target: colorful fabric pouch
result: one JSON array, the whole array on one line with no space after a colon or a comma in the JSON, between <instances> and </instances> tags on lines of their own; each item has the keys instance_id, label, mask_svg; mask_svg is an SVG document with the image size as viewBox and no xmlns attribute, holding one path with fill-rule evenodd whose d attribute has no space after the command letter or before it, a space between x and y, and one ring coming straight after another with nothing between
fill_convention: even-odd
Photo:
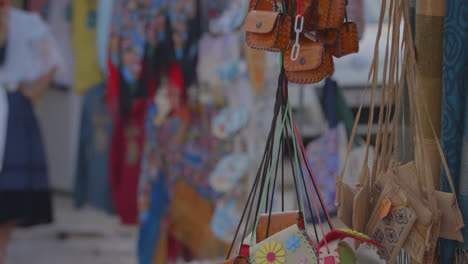
<instances>
[{"instance_id":1,"label":"colorful fabric pouch","mask_svg":"<svg viewBox=\"0 0 468 264\"><path fill-rule=\"evenodd\" d=\"M294 263L301 264L318 264L318 252L317 250L310 240L305 231L300 230L297 225L293 225L277 233L255 245L250 248L250 263L267 264L280 264L285 263L290 264Z\"/></svg>"}]
</instances>

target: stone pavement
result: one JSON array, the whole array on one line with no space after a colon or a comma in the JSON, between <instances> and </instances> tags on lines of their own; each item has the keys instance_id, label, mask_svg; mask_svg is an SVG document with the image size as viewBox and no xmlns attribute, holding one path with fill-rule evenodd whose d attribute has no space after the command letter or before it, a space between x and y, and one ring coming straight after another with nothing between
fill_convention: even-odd
<instances>
[{"instance_id":1,"label":"stone pavement","mask_svg":"<svg viewBox=\"0 0 468 264\"><path fill-rule=\"evenodd\" d=\"M122 227L117 218L90 208L75 210L69 197L57 196L54 198L55 216L55 221L52 225L16 230L13 234L12 240L8 248L6 264L89 264L136 264L136 249L137 229L133 227Z\"/></svg>"}]
</instances>

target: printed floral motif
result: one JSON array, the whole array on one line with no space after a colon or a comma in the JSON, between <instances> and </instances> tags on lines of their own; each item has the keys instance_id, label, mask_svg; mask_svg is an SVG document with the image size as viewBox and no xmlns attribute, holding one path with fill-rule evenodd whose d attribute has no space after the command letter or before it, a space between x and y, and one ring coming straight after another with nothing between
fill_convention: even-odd
<instances>
[{"instance_id":1,"label":"printed floral motif","mask_svg":"<svg viewBox=\"0 0 468 264\"><path fill-rule=\"evenodd\" d=\"M307 259L306 257L302 258L298 258L297 260L297 264L310 264L310 263Z\"/></svg>"},{"instance_id":2,"label":"printed floral motif","mask_svg":"<svg viewBox=\"0 0 468 264\"><path fill-rule=\"evenodd\" d=\"M381 257L386 260L389 260L390 259L390 255L387 249L385 248L383 248L378 251L378 252Z\"/></svg>"},{"instance_id":3,"label":"printed floral motif","mask_svg":"<svg viewBox=\"0 0 468 264\"><path fill-rule=\"evenodd\" d=\"M391 225L393 221L393 214L391 213L389 213L386 217L381 220L387 225Z\"/></svg>"},{"instance_id":4,"label":"printed floral motif","mask_svg":"<svg viewBox=\"0 0 468 264\"><path fill-rule=\"evenodd\" d=\"M288 238L286 238L286 244L287 242L286 249L290 249L293 252L295 252L296 248L299 248L300 246L299 242L299 237L294 236L294 234L290 234L292 235Z\"/></svg>"},{"instance_id":5,"label":"printed floral motif","mask_svg":"<svg viewBox=\"0 0 468 264\"><path fill-rule=\"evenodd\" d=\"M377 229L373 235L372 238L378 242L380 244L382 244L384 240L385 236L381 229Z\"/></svg>"},{"instance_id":6,"label":"printed floral motif","mask_svg":"<svg viewBox=\"0 0 468 264\"><path fill-rule=\"evenodd\" d=\"M264 245L260 245L259 249L256 253L257 258L256 263L261 264L278 264L285 263L285 254L286 254L284 250L282 250L282 245L274 241L271 241L271 243L267 241Z\"/></svg>"},{"instance_id":7,"label":"printed floral motif","mask_svg":"<svg viewBox=\"0 0 468 264\"><path fill-rule=\"evenodd\" d=\"M398 240L398 236L394 229L388 228L384 230L386 231L385 232L387 240L391 243L396 243Z\"/></svg>"},{"instance_id":8,"label":"printed floral motif","mask_svg":"<svg viewBox=\"0 0 468 264\"><path fill-rule=\"evenodd\" d=\"M394 212L396 220L398 224L407 224L408 222L407 211L404 209L399 209Z\"/></svg>"}]
</instances>

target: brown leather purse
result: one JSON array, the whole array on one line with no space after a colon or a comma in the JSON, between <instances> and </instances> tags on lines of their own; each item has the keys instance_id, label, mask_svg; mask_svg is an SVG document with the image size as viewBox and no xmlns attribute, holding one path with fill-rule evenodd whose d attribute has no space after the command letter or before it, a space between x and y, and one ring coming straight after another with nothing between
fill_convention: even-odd
<instances>
[{"instance_id":1,"label":"brown leather purse","mask_svg":"<svg viewBox=\"0 0 468 264\"><path fill-rule=\"evenodd\" d=\"M290 59L291 57L292 49L288 49L285 53L284 62L285 73L288 80L294 83L316 83L333 74L334 70L334 65L332 55L329 49L321 42L316 42L305 37L301 37L299 42L300 46L299 54L297 60L294 61Z\"/></svg>"},{"instance_id":2,"label":"brown leather purse","mask_svg":"<svg viewBox=\"0 0 468 264\"><path fill-rule=\"evenodd\" d=\"M338 36L333 45L329 46L333 55L338 58L354 53L357 53L359 50L359 45L357 25L353 22L346 22L343 26L339 32Z\"/></svg>"},{"instance_id":3,"label":"brown leather purse","mask_svg":"<svg viewBox=\"0 0 468 264\"><path fill-rule=\"evenodd\" d=\"M256 231L256 238L257 244L269 237L293 225L297 224L300 230L305 230L304 218L302 212L296 211L291 211L293 212L288 212L272 213L270 217L269 214L262 214L259 219L258 224Z\"/></svg>"},{"instance_id":4,"label":"brown leather purse","mask_svg":"<svg viewBox=\"0 0 468 264\"><path fill-rule=\"evenodd\" d=\"M306 23L305 26L306 30L310 31L314 31L318 29L336 29L341 27L345 18L346 6L346 0L304 0L305 16Z\"/></svg>"},{"instance_id":5,"label":"brown leather purse","mask_svg":"<svg viewBox=\"0 0 468 264\"><path fill-rule=\"evenodd\" d=\"M248 46L254 49L266 50L268 51L277 52L287 50L290 44L291 30L291 25L292 21L289 15L278 11L274 11L275 7L274 1L260 0L253 0L250 4L249 11L244 24L244 28L246 32L246 42Z\"/></svg>"}]
</instances>

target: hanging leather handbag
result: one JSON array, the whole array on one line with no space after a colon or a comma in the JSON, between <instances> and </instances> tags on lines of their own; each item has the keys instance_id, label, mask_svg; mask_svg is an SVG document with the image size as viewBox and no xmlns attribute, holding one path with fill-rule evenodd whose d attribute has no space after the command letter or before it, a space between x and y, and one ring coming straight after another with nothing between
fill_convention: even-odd
<instances>
[{"instance_id":1,"label":"hanging leather handbag","mask_svg":"<svg viewBox=\"0 0 468 264\"><path fill-rule=\"evenodd\" d=\"M339 33L339 29L327 29L323 30L318 30L318 39L321 41L326 43L326 45L333 45L336 41Z\"/></svg>"},{"instance_id":2,"label":"hanging leather handbag","mask_svg":"<svg viewBox=\"0 0 468 264\"><path fill-rule=\"evenodd\" d=\"M357 53L359 50L359 44L357 26L354 22L346 22L343 26L339 32L337 37L331 48L332 55L338 58L354 53Z\"/></svg>"},{"instance_id":3,"label":"hanging leather handbag","mask_svg":"<svg viewBox=\"0 0 468 264\"><path fill-rule=\"evenodd\" d=\"M284 66L286 75L288 80L294 83L316 83L333 74L334 70L334 65L332 55L329 49L321 42L316 42L305 37L301 36L299 41L300 47L297 60L294 61L290 59L293 49L291 48L286 51L285 54Z\"/></svg>"},{"instance_id":4,"label":"hanging leather handbag","mask_svg":"<svg viewBox=\"0 0 468 264\"><path fill-rule=\"evenodd\" d=\"M293 225L298 225L300 230L305 230L304 218L302 212L296 211L291 212L287 212L273 213L271 215L267 214L262 214L259 219L258 226L256 232L256 239L257 243L264 240L268 237L273 235Z\"/></svg>"},{"instance_id":5,"label":"hanging leather handbag","mask_svg":"<svg viewBox=\"0 0 468 264\"><path fill-rule=\"evenodd\" d=\"M314 31L318 29L337 29L341 27L345 18L346 8L346 4L347 0L304 0L305 16L305 22L306 20L305 28L309 31Z\"/></svg>"},{"instance_id":6,"label":"hanging leather handbag","mask_svg":"<svg viewBox=\"0 0 468 264\"><path fill-rule=\"evenodd\" d=\"M248 46L254 49L264 50L268 51L277 52L287 50L290 44L291 28L292 21L290 15L275 10L276 5L273 2L264 0L258 0L256 1L251 1L250 8L244 24L244 29L246 32L246 42Z\"/></svg>"}]
</instances>

